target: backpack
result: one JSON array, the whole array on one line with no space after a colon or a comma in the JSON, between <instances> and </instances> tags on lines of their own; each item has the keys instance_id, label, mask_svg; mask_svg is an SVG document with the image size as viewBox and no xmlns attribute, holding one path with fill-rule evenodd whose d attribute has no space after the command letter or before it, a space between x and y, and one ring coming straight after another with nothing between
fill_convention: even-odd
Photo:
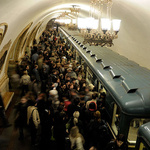
<instances>
[{"instance_id":1,"label":"backpack","mask_svg":"<svg viewBox=\"0 0 150 150\"><path fill-rule=\"evenodd\" d=\"M28 79L23 79L23 85L28 85Z\"/></svg>"},{"instance_id":2,"label":"backpack","mask_svg":"<svg viewBox=\"0 0 150 150\"><path fill-rule=\"evenodd\" d=\"M22 84L24 85L28 85L30 81L28 78L24 77L22 79Z\"/></svg>"},{"instance_id":3,"label":"backpack","mask_svg":"<svg viewBox=\"0 0 150 150\"><path fill-rule=\"evenodd\" d=\"M31 128L35 127L35 125L33 121L33 111L36 109L33 109L31 113L31 115L29 119L29 127Z\"/></svg>"}]
</instances>

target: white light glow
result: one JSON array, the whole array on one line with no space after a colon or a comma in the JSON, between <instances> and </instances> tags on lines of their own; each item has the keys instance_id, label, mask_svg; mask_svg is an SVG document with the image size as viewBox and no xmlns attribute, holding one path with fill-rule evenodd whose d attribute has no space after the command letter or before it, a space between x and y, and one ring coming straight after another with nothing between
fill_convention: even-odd
<instances>
[{"instance_id":1,"label":"white light glow","mask_svg":"<svg viewBox=\"0 0 150 150\"><path fill-rule=\"evenodd\" d=\"M61 23L70 24L71 23L71 19L57 19L54 21Z\"/></svg>"},{"instance_id":2,"label":"white light glow","mask_svg":"<svg viewBox=\"0 0 150 150\"><path fill-rule=\"evenodd\" d=\"M88 18L86 18L86 22L85 22L87 30L88 29L92 29L93 27L94 18L90 17Z\"/></svg>"},{"instance_id":3,"label":"white light glow","mask_svg":"<svg viewBox=\"0 0 150 150\"><path fill-rule=\"evenodd\" d=\"M85 23L86 19L84 18L78 18L78 28L81 29L86 29L86 24Z\"/></svg>"},{"instance_id":4,"label":"white light glow","mask_svg":"<svg viewBox=\"0 0 150 150\"><path fill-rule=\"evenodd\" d=\"M99 24L98 19L94 19L94 20L92 24L92 29L98 29L98 22Z\"/></svg>"},{"instance_id":5,"label":"white light glow","mask_svg":"<svg viewBox=\"0 0 150 150\"><path fill-rule=\"evenodd\" d=\"M76 19L73 19L72 22L74 24L76 24Z\"/></svg>"},{"instance_id":6,"label":"white light glow","mask_svg":"<svg viewBox=\"0 0 150 150\"><path fill-rule=\"evenodd\" d=\"M121 22L121 20L117 19L113 19L115 20L112 20L113 27L113 31L119 31Z\"/></svg>"},{"instance_id":7,"label":"white light glow","mask_svg":"<svg viewBox=\"0 0 150 150\"><path fill-rule=\"evenodd\" d=\"M78 18L78 28L83 29L97 29L98 27L98 20L90 17L88 18Z\"/></svg>"},{"instance_id":8,"label":"white light glow","mask_svg":"<svg viewBox=\"0 0 150 150\"><path fill-rule=\"evenodd\" d=\"M101 21L101 26L102 30L106 30L106 31L111 29L111 23L110 19L104 18L102 18Z\"/></svg>"},{"instance_id":9,"label":"white light glow","mask_svg":"<svg viewBox=\"0 0 150 150\"><path fill-rule=\"evenodd\" d=\"M65 24L70 24L71 23L71 19L65 19L65 23L64 21Z\"/></svg>"}]
</instances>

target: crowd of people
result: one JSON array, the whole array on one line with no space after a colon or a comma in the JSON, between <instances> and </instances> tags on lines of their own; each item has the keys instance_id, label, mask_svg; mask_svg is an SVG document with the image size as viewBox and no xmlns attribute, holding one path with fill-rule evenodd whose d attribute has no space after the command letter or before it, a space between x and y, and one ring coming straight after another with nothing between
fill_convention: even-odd
<instances>
[{"instance_id":1,"label":"crowd of people","mask_svg":"<svg viewBox=\"0 0 150 150\"><path fill-rule=\"evenodd\" d=\"M51 145L52 141L55 141L58 150L90 150L99 150L108 149L106 146L111 139L105 119L105 99L106 93L101 88L100 92L97 92L93 84L87 82L86 79L84 70L81 64L78 63L75 59L75 52L71 50L69 45L61 33L54 29L50 29L43 32L38 41L34 40L29 52L26 52L20 63L16 62L16 74L18 75L21 89L21 101L15 105L15 128L19 130L19 140L24 140L24 128L28 128L31 135L31 144L40 148L38 149L45 149ZM122 142L118 149L123 149L125 144Z\"/></svg>"}]
</instances>

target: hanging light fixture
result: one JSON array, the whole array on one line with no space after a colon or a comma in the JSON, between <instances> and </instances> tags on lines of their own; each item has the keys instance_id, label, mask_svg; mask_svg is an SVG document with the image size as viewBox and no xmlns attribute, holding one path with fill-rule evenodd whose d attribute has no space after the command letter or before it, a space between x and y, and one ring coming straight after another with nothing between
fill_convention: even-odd
<instances>
[{"instance_id":1,"label":"hanging light fixture","mask_svg":"<svg viewBox=\"0 0 150 150\"><path fill-rule=\"evenodd\" d=\"M78 16L80 8L76 5L72 5L72 8L70 8L71 14L73 16L71 20L71 22L68 27L69 30L77 30L78 28L77 22L78 18Z\"/></svg>"},{"instance_id":2,"label":"hanging light fixture","mask_svg":"<svg viewBox=\"0 0 150 150\"><path fill-rule=\"evenodd\" d=\"M80 8L76 5L72 5L72 9L71 7L69 12L65 12L67 11L61 13L55 20L55 23L58 23L59 25L68 27L69 30L77 30L78 28L77 22L78 20L78 16Z\"/></svg>"},{"instance_id":3,"label":"hanging light fixture","mask_svg":"<svg viewBox=\"0 0 150 150\"><path fill-rule=\"evenodd\" d=\"M88 18L79 18L78 21L78 26L79 30L82 34L84 37L83 45L84 44L88 43L91 45L109 46L110 48L113 44L113 40L117 38L118 37L117 33L119 32L121 20L116 19L112 20L111 19L111 12L112 4L113 4L112 0L91 0L91 2L89 14L90 19ZM107 17L105 18L103 17L104 13L104 8L106 8L107 14L106 12ZM98 5L98 9L97 7ZM98 15L95 15L96 14ZM98 19L95 19L96 18Z\"/></svg>"},{"instance_id":4,"label":"hanging light fixture","mask_svg":"<svg viewBox=\"0 0 150 150\"><path fill-rule=\"evenodd\" d=\"M71 20L68 16L68 14L71 12L65 12L67 11L63 12L55 19L55 23L56 23L62 26L65 26L71 23Z\"/></svg>"}]
</instances>

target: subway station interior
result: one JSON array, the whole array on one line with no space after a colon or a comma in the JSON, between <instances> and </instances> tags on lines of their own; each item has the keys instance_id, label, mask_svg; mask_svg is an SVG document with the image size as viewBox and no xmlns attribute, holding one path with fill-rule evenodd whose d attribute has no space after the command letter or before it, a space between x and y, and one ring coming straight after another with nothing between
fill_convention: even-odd
<instances>
[{"instance_id":1,"label":"subway station interior","mask_svg":"<svg viewBox=\"0 0 150 150\"><path fill-rule=\"evenodd\" d=\"M69 150L128 150L132 149L141 150L150 150L150 56L150 0L49 0L0 0L0 150ZM39 126L35 129L28 130L29 126L23 125L22 130L16 124L18 115L20 115L25 103L28 103L25 112L26 118L21 118L21 123L29 121L28 114L33 115L32 109L35 109L38 116L36 120ZM108 131L106 140L102 132L98 133L98 128L93 129L90 125L94 122L102 123L103 119ZM68 124L73 117L74 120L74 112L79 112L78 121L68 130ZM78 142L71 137L71 132L73 127L77 127L80 133L77 136ZM27 75L30 83L23 83L23 76ZM26 94L32 91L33 101ZM117 141L122 141L121 146L116 145ZM90 108L90 103L95 104L95 108ZM120 135L123 135L124 141L119 140ZM82 131L79 120L83 123ZM57 101L54 96L55 92L57 93ZM94 116L101 114L99 119ZM44 102L40 104L40 97ZM77 105L74 103L79 100ZM115 144L111 145L112 140ZM25 99L27 102L21 102ZM87 94L86 88L89 90ZM65 90L63 88L64 84Z\"/></svg>"}]
</instances>

